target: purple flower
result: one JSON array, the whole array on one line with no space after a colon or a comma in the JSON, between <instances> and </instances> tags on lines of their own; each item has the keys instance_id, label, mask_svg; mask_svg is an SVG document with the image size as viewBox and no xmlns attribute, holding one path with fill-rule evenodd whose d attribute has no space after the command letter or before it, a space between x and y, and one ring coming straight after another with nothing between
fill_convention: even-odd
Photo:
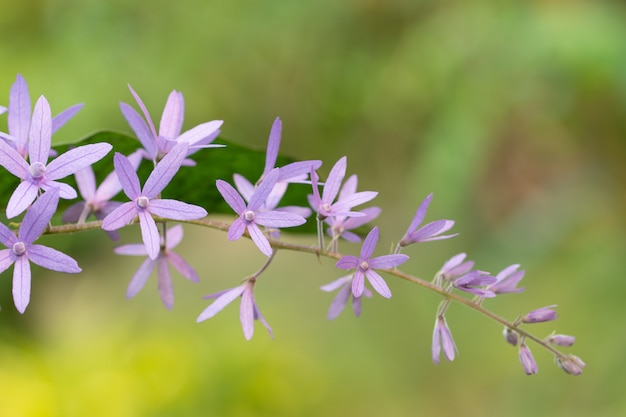
<instances>
[{"instance_id":1,"label":"purple flower","mask_svg":"<svg viewBox=\"0 0 626 417\"><path fill-rule=\"evenodd\" d=\"M318 160L309 160L305 161L300 161L291 163L284 166L280 167L279 176L277 183L302 182L306 179L312 168L316 170L322 165L322 161ZM277 117L274 122L271 129L266 152L266 160L264 170L261 176L257 182L258 185L266 178L275 167L276 162L280 145L282 129L282 121Z\"/></svg>"},{"instance_id":2,"label":"purple flower","mask_svg":"<svg viewBox=\"0 0 626 417\"><path fill-rule=\"evenodd\" d=\"M31 103L27 84L24 78L18 74L14 83L11 88L9 100L8 129L8 135L4 133L0 133L0 137L8 140L21 156L25 159L29 151L29 136L31 128ZM63 111L52 119L50 129L52 135L75 115L85 104L77 104Z\"/></svg>"},{"instance_id":3,"label":"purple flower","mask_svg":"<svg viewBox=\"0 0 626 417\"><path fill-rule=\"evenodd\" d=\"M91 213L99 220L102 220L111 212L123 203L109 200L123 190L115 171L111 172L102 182L100 186L96 189L96 182L94 173L92 168L89 166L78 171L75 175L76 182L80 193L84 200L73 204L64 212L62 218L65 223L84 223ZM141 161L141 151L137 151L127 157L136 171ZM116 232L107 232L114 240L118 240L119 236Z\"/></svg>"},{"instance_id":4,"label":"purple flower","mask_svg":"<svg viewBox=\"0 0 626 417\"><path fill-rule=\"evenodd\" d=\"M358 217L339 216L326 218L325 222L331 226L326 232L335 240L342 238L353 243L358 243L362 239L356 234L349 231L359 227L368 223L377 217L382 210L378 207L370 207L359 211L362 215ZM338 200L344 200L350 196L357 193L358 176L352 174L344 183L338 195Z\"/></svg>"},{"instance_id":5,"label":"purple flower","mask_svg":"<svg viewBox=\"0 0 626 417\"><path fill-rule=\"evenodd\" d=\"M0 250L0 274L14 263L13 282L13 296L15 305L20 314L24 312L30 301L31 283L30 261L44 268L56 271L70 273L82 272L76 261L70 257L54 249L33 243L43 232L49 223L57 208L59 197L59 190L54 188L41 195L27 211L20 226L17 236L4 224L0 223L0 242L9 249Z\"/></svg>"},{"instance_id":6,"label":"purple flower","mask_svg":"<svg viewBox=\"0 0 626 417\"><path fill-rule=\"evenodd\" d=\"M497 295L493 292L483 287L492 283L495 282L495 278L484 271L475 270L467 273L453 281L453 286L462 291L477 295L484 298L492 298Z\"/></svg>"},{"instance_id":7,"label":"purple flower","mask_svg":"<svg viewBox=\"0 0 626 417\"><path fill-rule=\"evenodd\" d=\"M437 366L440 362L440 356L442 345L445 358L449 361L453 361L457 350L454 340L445 318L443 315L438 315L435 324L432 341L432 360Z\"/></svg>"},{"instance_id":8,"label":"purple flower","mask_svg":"<svg viewBox=\"0 0 626 417\"><path fill-rule=\"evenodd\" d=\"M466 257L466 253L461 253L454 256L444 263L443 267L440 270L435 277L435 281L440 288L444 283L448 283L465 274L471 270L474 265L474 261L463 261Z\"/></svg>"},{"instance_id":9,"label":"purple flower","mask_svg":"<svg viewBox=\"0 0 626 417\"><path fill-rule=\"evenodd\" d=\"M273 333L271 328L256 305L253 292L255 283L255 279L249 279L243 284L237 287L207 295L203 299L215 299L215 301L200 314L195 322L200 322L209 319L219 312L227 305L237 298L241 296L240 313L240 319L244 336L249 341L253 335L254 329L254 320L260 320L273 338Z\"/></svg>"},{"instance_id":10,"label":"purple flower","mask_svg":"<svg viewBox=\"0 0 626 417\"><path fill-rule=\"evenodd\" d=\"M346 171L347 163L347 159L344 155L332 168L325 183L321 197L320 196L318 186L318 176L314 169L311 169L311 178L313 191L313 195L309 196L309 202L311 206L318 214L318 219L323 220L329 217L344 216L352 216L350 217L364 216L359 212L350 211L354 207L372 200L378 193L376 192L360 192L352 194L335 202L334 201L338 193Z\"/></svg>"},{"instance_id":11,"label":"purple flower","mask_svg":"<svg viewBox=\"0 0 626 417\"><path fill-rule=\"evenodd\" d=\"M339 289L339 291L333 300L329 309L327 316L329 320L336 318L344 309L351 295L352 297L352 306L355 316L359 317L361 313L362 297L355 297L352 293L352 282L354 274L352 274L340 278L332 282L321 287L322 291L330 292ZM362 295L371 299L372 293L368 288L364 288Z\"/></svg>"},{"instance_id":12,"label":"purple flower","mask_svg":"<svg viewBox=\"0 0 626 417\"><path fill-rule=\"evenodd\" d=\"M497 294L516 292L523 292L525 288L517 288L519 281L523 278L525 271L523 270L517 271L520 265L518 263L507 267L496 275L496 282L490 285L486 288Z\"/></svg>"},{"instance_id":13,"label":"purple flower","mask_svg":"<svg viewBox=\"0 0 626 417\"><path fill-rule=\"evenodd\" d=\"M145 105L129 84L129 89L143 113L145 120L128 104L121 102L120 106L122 113L135 133L145 149L145 155L149 160L160 161L177 143L186 143L188 147L186 157L202 148L213 147L222 147L223 145L210 144L219 134L219 129L223 123L220 119L200 124L181 134L184 115L184 101L182 93L173 90L169 96L162 114L158 135ZM185 160L184 165L194 165L193 161Z\"/></svg>"},{"instance_id":14,"label":"purple flower","mask_svg":"<svg viewBox=\"0 0 626 417\"><path fill-rule=\"evenodd\" d=\"M47 190L54 188L59 188L59 198L70 199L76 198L76 191L68 185L55 181L74 173L81 169L94 163L104 157L113 147L107 143L85 145L72 149L48 163L51 142L52 124L49 105L45 97L41 96L35 106L29 132L28 153L30 165L24 159L21 154L5 142L0 139L0 164L8 171L22 180L11 196L7 205L7 217L12 218L23 212L35 199L40 189Z\"/></svg>"},{"instance_id":15,"label":"purple flower","mask_svg":"<svg viewBox=\"0 0 626 417\"><path fill-rule=\"evenodd\" d=\"M574 355L568 355L565 357L561 357L555 356L555 361L558 366L567 373L571 375L577 376L582 374L583 370L586 366L585 362L584 362L578 357Z\"/></svg>"},{"instance_id":16,"label":"purple flower","mask_svg":"<svg viewBox=\"0 0 626 417\"><path fill-rule=\"evenodd\" d=\"M538 374L538 367L536 362L530 350L524 342L522 341L520 345L519 352L519 358L524 370L527 375Z\"/></svg>"},{"instance_id":17,"label":"purple flower","mask_svg":"<svg viewBox=\"0 0 626 417\"><path fill-rule=\"evenodd\" d=\"M166 308L171 309L174 301L174 296L170 272L168 262L184 277L194 282L198 282L198 277L196 271L179 255L171 250L179 244L183 236L183 228L180 224L167 229L165 239L161 239L160 250L156 259L146 258L134 275L128 287L126 295L127 298L132 298L143 288L155 266L157 267L158 288L161 299ZM147 256L146 248L144 244L129 244L115 248L115 253L123 255L140 256Z\"/></svg>"},{"instance_id":18,"label":"purple flower","mask_svg":"<svg viewBox=\"0 0 626 417\"><path fill-rule=\"evenodd\" d=\"M279 174L279 169L275 168L256 189L250 199L248 205L236 190L228 183L222 180L217 180L216 184L219 192L227 203L239 216L231 225L228 232L228 238L232 241L239 239L243 234L246 229L250 236L261 252L270 257L272 252L271 245L259 227L259 225L272 228L278 228L299 226L307 221L302 216L293 213L277 211L260 211L263 205L277 181Z\"/></svg>"},{"instance_id":19,"label":"purple flower","mask_svg":"<svg viewBox=\"0 0 626 417\"><path fill-rule=\"evenodd\" d=\"M369 282L376 291L382 296L386 298L391 298L391 293L385 281L374 269L384 269L393 268L405 262L410 258L406 255L400 254L384 255L379 257L371 258L379 237L378 227L374 227L368 234L363 243L359 257L348 255L343 257L337 261L336 267L344 270L356 269L352 281L352 292L354 297L360 297L364 292L364 278L367 277Z\"/></svg>"},{"instance_id":20,"label":"purple flower","mask_svg":"<svg viewBox=\"0 0 626 417\"><path fill-rule=\"evenodd\" d=\"M5 107L4 106L0 106L0 114L4 114L8 109Z\"/></svg>"},{"instance_id":21,"label":"purple flower","mask_svg":"<svg viewBox=\"0 0 626 417\"><path fill-rule=\"evenodd\" d=\"M575 337L573 336L566 335L560 334L552 334L547 338L547 342L554 345L568 347L573 345L575 341Z\"/></svg>"},{"instance_id":22,"label":"purple flower","mask_svg":"<svg viewBox=\"0 0 626 417\"><path fill-rule=\"evenodd\" d=\"M558 316L555 310L551 309L557 305L551 305L549 306L543 307L532 311L527 314L521 319L523 323L535 323L551 321L556 320Z\"/></svg>"},{"instance_id":23,"label":"purple flower","mask_svg":"<svg viewBox=\"0 0 626 417\"><path fill-rule=\"evenodd\" d=\"M445 232L452 228L455 222L451 220L439 220L429 223L418 229L425 217L429 205L432 199L433 195L431 192L423 201L418 208L410 225L407 231L399 243L400 246L406 246L413 243L432 241L452 238L458 235L458 233L450 235L439 236L440 234Z\"/></svg>"},{"instance_id":24,"label":"purple flower","mask_svg":"<svg viewBox=\"0 0 626 417\"><path fill-rule=\"evenodd\" d=\"M138 215L143 239L148 255L152 260L158 257L160 239L157 227L152 215L173 220L193 220L206 216L207 212L201 207L169 199L160 199L159 195L179 169L187 151L187 144L183 143L176 146L158 163L146 181L144 187L140 188L139 179L130 161L123 155L116 153L114 159L114 167L124 192L132 201L124 203L115 209L103 220L102 229L109 231L116 230L129 224Z\"/></svg>"}]
</instances>

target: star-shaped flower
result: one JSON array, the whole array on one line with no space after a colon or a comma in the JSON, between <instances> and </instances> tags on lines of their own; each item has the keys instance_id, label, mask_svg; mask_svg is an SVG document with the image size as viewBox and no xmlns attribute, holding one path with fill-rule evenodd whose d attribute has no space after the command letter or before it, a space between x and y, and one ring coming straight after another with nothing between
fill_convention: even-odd
<instances>
[{"instance_id":1,"label":"star-shaped flower","mask_svg":"<svg viewBox=\"0 0 626 417\"><path fill-rule=\"evenodd\" d=\"M386 283L383 279L374 269L384 269L393 268L407 261L409 257L403 254L397 254L385 255L373 258L371 257L376 246L379 236L379 230L375 226L368 234L363 243L359 257L348 255L343 257L337 261L336 267L347 270L356 269L352 282L352 292L354 297L360 297L364 292L364 278L367 277L369 282L376 291L382 296L386 298L391 298L391 293Z\"/></svg>"},{"instance_id":2,"label":"star-shaped flower","mask_svg":"<svg viewBox=\"0 0 626 417\"><path fill-rule=\"evenodd\" d=\"M114 167L124 192L131 201L123 204L115 209L103 220L102 229L109 231L116 230L129 224L138 215L143 239L148 255L152 260L158 257L160 239L157 227L152 215L174 220L193 220L207 216L206 210L201 207L170 199L162 199L158 196L178 171L187 152L188 145L184 143L176 146L158 163L148 178L143 188L140 187L139 179L130 161L124 156L116 152L114 159Z\"/></svg>"},{"instance_id":3,"label":"star-shaped flower","mask_svg":"<svg viewBox=\"0 0 626 417\"><path fill-rule=\"evenodd\" d=\"M11 196L7 205L7 217L12 218L23 212L35 199L40 189L47 190L58 187L60 198L69 199L77 198L76 191L69 185L55 181L73 174L83 168L92 164L104 157L113 148L109 143L103 143L86 145L74 148L56 158L48 164L48 158L50 153L52 126L50 107L45 97L41 96L35 106L29 132L28 150L29 164L25 161L21 154L4 141L0 139L0 164L8 171L22 180Z\"/></svg>"},{"instance_id":4,"label":"star-shaped flower","mask_svg":"<svg viewBox=\"0 0 626 417\"><path fill-rule=\"evenodd\" d=\"M20 314L24 312L30 301L31 283L30 261L44 268L56 271L70 273L82 272L76 261L70 257L54 249L33 243L43 232L49 223L57 208L59 197L59 189L53 188L41 195L27 211L20 226L17 236L4 224L0 223L0 242L9 249L0 250L0 274L14 264L13 283L12 291L15 305Z\"/></svg>"},{"instance_id":5,"label":"star-shaped flower","mask_svg":"<svg viewBox=\"0 0 626 417\"><path fill-rule=\"evenodd\" d=\"M458 235L458 233L450 235L439 236L440 234L445 232L452 228L455 222L451 220L438 220L427 224L420 228L419 227L424 219L429 205L432 199L433 195L431 192L423 201L416 212L412 221L406 233L399 243L400 246L406 246L413 243L432 241L452 238Z\"/></svg>"},{"instance_id":6,"label":"star-shaped flower","mask_svg":"<svg viewBox=\"0 0 626 417\"><path fill-rule=\"evenodd\" d=\"M347 164L347 158L344 156L338 160L331 170L324 185L322 194L320 197L318 186L318 176L314 169L311 169L311 178L313 194L309 196L309 202L312 207L318 214L319 220L324 220L329 217L343 216L352 217L362 216L362 213L351 211L352 208L356 206L372 200L379 193L375 192L360 192L352 194L335 202L334 201L337 196L346 172Z\"/></svg>"},{"instance_id":7,"label":"star-shaped flower","mask_svg":"<svg viewBox=\"0 0 626 417\"><path fill-rule=\"evenodd\" d=\"M102 182L96 189L96 181L93 169L89 166L78 171L75 175L76 182L80 193L84 200L76 203L67 208L63 214L62 218L65 223L84 223L88 217L92 214L99 220L103 219L111 212L123 203L109 200L119 193L122 189L116 172L112 171ZM127 157L136 171L142 158L140 149ZM117 232L107 232L114 240L118 240L119 236Z\"/></svg>"},{"instance_id":8,"label":"star-shaped flower","mask_svg":"<svg viewBox=\"0 0 626 417\"><path fill-rule=\"evenodd\" d=\"M31 103L29 93L28 86L24 78L19 73L14 83L11 88L9 99L8 130L8 134L0 133L0 137L7 139L25 160L28 153L29 134L31 127ZM53 134L75 115L85 104L76 104L52 118L51 127L51 134ZM0 108L0 114L4 112Z\"/></svg>"},{"instance_id":9,"label":"star-shaped flower","mask_svg":"<svg viewBox=\"0 0 626 417\"><path fill-rule=\"evenodd\" d=\"M198 282L198 276L195 270L179 255L171 250L181 242L183 235L183 227L180 225L176 225L166 230L166 238L161 240L160 250L156 259L146 258L134 275L127 289L126 298L133 298L144 286L156 265L158 281L158 288L161 299L166 308L171 309L174 301L174 296L170 272L168 262L184 277L194 282ZM146 246L142 244L128 244L116 248L115 253L123 255L140 256L147 256Z\"/></svg>"},{"instance_id":10,"label":"star-shaped flower","mask_svg":"<svg viewBox=\"0 0 626 417\"><path fill-rule=\"evenodd\" d=\"M279 169L275 168L255 190L247 205L235 188L225 181L221 180L217 180L216 184L219 192L227 203L239 216L231 225L228 232L228 238L232 241L239 239L243 234L247 230L252 240L265 255L271 256L272 252L271 245L259 227L259 225L271 228L281 228L298 226L303 224L307 221L300 215L288 212L276 211L262 211L261 209L268 196L274 187L279 177Z\"/></svg>"},{"instance_id":11,"label":"star-shaped flower","mask_svg":"<svg viewBox=\"0 0 626 417\"><path fill-rule=\"evenodd\" d=\"M145 105L129 84L129 89L145 117L145 121L139 113L126 103L121 102L120 106L122 113L144 147L146 158L157 162L166 155L177 143L184 143L188 144L187 156L203 148L212 147L223 147L224 145L209 144L220 134L219 129L224 122L220 120L215 120L200 124L181 134L184 115L184 101L182 93L174 90L170 93L161 117L158 134ZM185 160L183 165L194 165L193 161Z\"/></svg>"},{"instance_id":12,"label":"star-shaped flower","mask_svg":"<svg viewBox=\"0 0 626 417\"><path fill-rule=\"evenodd\" d=\"M524 276L525 272L524 270L517 271L520 265L518 264L513 264L504 269L496 275L496 282L491 284L486 288L488 289L496 294L510 293L515 292L524 292L524 287L518 288L518 284Z\"/></svg>"},{"instance_id":13,"label":"star-shaped flower","mask_svg":"<svg viewBox=\"0 0 626 417\"><path fill-rule=\"evenodd\" d=\"M271 328L261 313L255 301L253 292L256 279L249 279L243 284L237 287L207 295L203 299L214 299L216 300L198 316L196 323L209 319L219 312L227 305L239 297L241 297L240 312L240 319L244 336L249 341L253 335L254 329L254 320L260 320L273 338L273 333Z\"/></svg>"}]
</instances>

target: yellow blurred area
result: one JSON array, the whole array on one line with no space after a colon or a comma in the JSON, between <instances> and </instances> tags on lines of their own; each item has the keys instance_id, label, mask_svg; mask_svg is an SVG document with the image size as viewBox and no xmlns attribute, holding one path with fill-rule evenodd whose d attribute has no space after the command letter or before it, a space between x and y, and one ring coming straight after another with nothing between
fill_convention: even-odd
<instances>
[{"instance_id":1,"label":"yellow blurred area","mask_svg":"<svg viewBox=\"0 0 626 417\"><path fill-rule=\"evenodd\" d=\"M33 268L32 301L23 317L16 312L11 299L11 268L0 277L0 416L406 416L524 416L612 417L626 414L622 390L626 383L625 281L626 75L626 7L619 1L446 1L412 0L288 1L180 1L7 0L0 10L0 105L7 105L10 86L19 72L28 80L32 100L45 93L55 114L70 105L85 101L86 107L53 138L66 143L102 128L131 132L119 110L118 101L133 103L126 84L136 89L157 121L171 89L184 92L186 129L212 119L224 119L224 138L263 149L274 117L284 120L282 151L298 159L323 159L322 178L339 157L348 155L348 172L359 174L359 189L381 191L374 203L381 207L379 255L402 236L421 200L432 191L435 196L426 220L453 219L458 238L406 248L411 259L402 269L428 280L451 255L466 251L479 268L494 273L515 262L524 268L526 293L501 296L484 304L509 319L546 305L558 304L559 320L532 326L540 337L554 330L578 337L572 351L588 363L584 375L574 378L557 369L548 353L530 344L541 373L526 378L513 348L503 342L499 326L455 304L446 315L460 352L456 361L435 366L430 359L430 342L439 297L406 283L387 278L394 297L365 300L360 319L347 309L334 322L324 319L333 296L318 289L343 274L328 260L282 251L259 280L254 296L276 335L273 341L258 322L251 342L242 337L237 300L209 321L197 324L194 319L210 303L201 296L234 286L261 266L265 259L248 239L230 243L224 233L188 226L178 252L199 271L200 283L194 284L173 273L176 300L172 312L161 306L154 276L134 299L124 300L125 289L141 259L113 255L114 244L100 231L40 240L75 257L85 272L75 277ZM122 244L140 240L137 227L123 232ZM287 236L290 240L314 245L315 236ZM358 245L342 244L341 251L357 254ZM1 115L0 130L6 131L6 115Z\"/></svg>"}]
</instances>

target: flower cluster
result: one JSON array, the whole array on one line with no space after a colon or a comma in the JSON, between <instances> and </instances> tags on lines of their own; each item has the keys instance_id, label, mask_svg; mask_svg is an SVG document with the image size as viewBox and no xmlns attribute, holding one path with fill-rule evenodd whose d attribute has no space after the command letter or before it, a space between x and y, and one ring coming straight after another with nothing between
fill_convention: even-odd
<instances>
[{"instance_id":1,"label":"flower cluster","mask_svg":"<svg viewBox=\"0 0 626 417\"><path fill-rule=\"evenodd\" d=\"M173 90L167 99L157 131L147 108L135 90L128 88L140 111L125 103L120 103L121 112L137 139L137 148L126 155L114 151L113 168L99 185L92 165L111 152L112 146L105 142L79 146L59 155L51 148L53 134L82 108L82 104L71 107L53 118L49 103L44 96L39 97L32 111L28 86L19 74L11 89L8 107L0 106L0 114L8 113L8 133L0 132L0 166L17 178L6 205L6 215L10 220L24 214L17 230L0 223L0 273L13 266L13 300L18 311L23 314L30 301L31 283L30 262L54 271L72 273L81 271L76 261L59 251L34 243L40 236L53 229L52 222L62 199L73 200L79 196L72 186L60 180L74 174L81 200L70 205L61 216L69 231L101 228L117 241L119 229L138 223L142 242L117 246L116 254L145 257L127 287L126 298L134 297L145 285L155 269L160 299L168 310L175 304L170 265L186 279L197 283L200 278L193 267L174 250L184 236L182 222L211 226L206 208L163 196L175 176L197 164L191 156L200 150L225 146L212 143L218 137L223 121L211 120L183 132L184 102L182 93ZM272 336L272 329L260 311L254 296L254 290L280 248L288 248L336 259L336 268L351 272L321 287L325 292L338 291L328 310L329 320L338 317L350 300L355 316L361 315L364 299L379 295L389 300L393 292L382 274L403 278L439 294L443 299L437 308L432 341L432 361L439 365L442 352L449 362L459 353L445 314L453 302L461 303L504 325L504 341L519 348L519 359L526 374L536 374L539 368L526 342L531 340L552 351L557 365L569 374L578 375L586 365L579 357L561 353L556 347L570 347L574 342L574 336L553 333L543 339L536 338L523 326L554 320L558 317L553 305L533 310L511 322L496 316L483 306L486 300L508 293L523 292L518 285L524 275L518 264L508 266L494 276L479 269L462 252L446 261L430 283L396 269L410 260L409 256L400 252L410 245L453 238L458 234L445 234L455 225L453 220L436 220L422 226L433 197L429 194L417 208L408 228L392 252L374 256L381 232L377 226L366 232L367 225L381 214L380 206L360 207L374 199L378 193L374 191L358 191L358 177L347 173L347 156L335 162L322 184L318 171L323 161L307 160L277 166L283 122L277 117L271 126L263 170L254 182L237 173L232 176L233 185L223 178L211 178L225 203L236 213L232 223L223 229L231 242L247 235L265 257L263 266L238 285L203 297L213 301L196 318L197 323L210 319L236 299L240 299L240 320L245 339L253 337L255 320L259 320ZM280 241L281 229L302 226L315 213L318 241L316 246L299 246ZM307 207L280 204L290 184L310 190ZM351 244L359 244L365 235L358 255L340 254L338 249L340 238ZM137 172L142 163L150 165L143 187ZM126 197L126 201L113 200L121 191ZM326 234L332 239L328 245L323 242ZM96 222L87 223L91 215Z\"/></svg>"}]
</instances>

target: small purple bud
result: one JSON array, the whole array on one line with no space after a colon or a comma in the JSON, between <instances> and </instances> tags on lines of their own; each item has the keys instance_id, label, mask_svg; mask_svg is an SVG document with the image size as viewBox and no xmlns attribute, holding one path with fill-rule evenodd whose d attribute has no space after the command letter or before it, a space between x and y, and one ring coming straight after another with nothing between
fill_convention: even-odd
<instances>
[{"instance_id":1,"label":"small purple bud","mask_svg":"<svg viewBox=\"0 0 626 417\"><path fill-rule=\"evenodd\" d=\"M538 373L538 367L529 348L523 342L520 346L519 353L519 358L522 365L526 374L530 375Z\"/></svg>"},{"instance_id":2,"label":"small purple bud","mask_svg":"<svg viewBox=\"0 0 626 417\"><path fill-rule=\"evenodd\" d=\"M508 327L505 327L503 331L503 335L505 339L505 341L513 346L517 346L518 342L518 333Z\"/></svg>"},{"instance_id":3,"label":"small purple bud","mask_svg":"<svg viewBox=\"0 0 626 417\"><path fill-rule=\"evenodd\" d=\"M575 341L575 337L573 336L558 334L552 334L547 338L547 342L554 345L567 347L573 345Z\"/></svg>"},{"instance_id":4,"label":"small purple bud","mask_svg":"<svg viewBox=\"0 0 626 417\"><path fill-rule=\"evenodd\" d=\"M561 357L555 356L555 362L562 370L571 375L577 376L581 374L586 365L580 358L574 355L569 355L565 357Z\"/></svg>"},{"instance_id":5,"label":"small purple bud","mask_svg":"<svg viewBox=\"0 0 626 417\"><path fill-rule=\"evenodd\" d=\"M548 306L535 310L534 310L527 314L522 318L522 323L535 323L551 321L555 320L558 316L555 310L551 309L557 305L550 305L552 306Z\"/></svg>"}]
</instances>

